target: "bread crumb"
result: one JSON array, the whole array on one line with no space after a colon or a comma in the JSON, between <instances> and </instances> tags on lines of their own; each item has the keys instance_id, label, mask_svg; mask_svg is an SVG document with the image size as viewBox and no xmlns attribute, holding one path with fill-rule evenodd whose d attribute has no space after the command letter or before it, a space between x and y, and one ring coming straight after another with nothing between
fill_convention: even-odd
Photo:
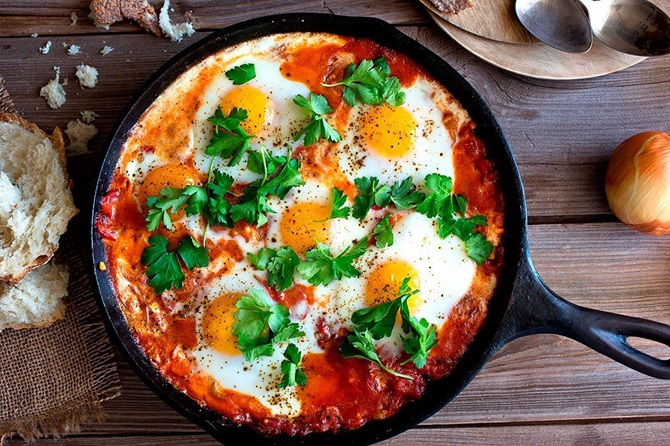
<instances>
[{"instance_id":1,"label":"bread crumb","mask_svg":"<svg viewBox=\"0 0 670 446\"><path fill-rule=\"evenodd\" d=\"M62 42L62 45L65 49L68 45L68 43L66 42Z\"/></svg>"},{"instance_id":2,"label":"bread crumb","mask_svg":"<svg viewBox=\"0 0 670 446\"><path fill-rule=\"evenodd\" d=\"M77 45L72 44L69 48L68 50L68 54L71 55L77 55L80 53L81 47Z\"/></svg>"},{"instance_id":3,"label":"bread crumb","mask_svg":"<svg viewBox=\"0 0 670 446\"><path fill-rule=\"evenodd\" d=\"M78 119L77 120L68 122L65 132L70 140L70 144L67 148L66 154L69 156L82 154L87 152L88 148L87 144L98 132L97 128L90 124L85 123Z\"/></svg>"},{"instance_id":4,"label":"bread crumb","mask_svg":"<svg viewBox=\"0 0 670 446\"><path fill-rule=\"evenodd\" d=\"M77 14L74 12L72 12L70 16L71 23L70 26L75 26L77 22L78 18Z\"/></svg>"},{"instance_id":5,"label":"bread crumb","mask_svg":"<svg viewBox=\"0 0 670 446\"><path fill-rule=\"evenodd\" d=\"M34 33L29 37L36 38L40 35L38 33Z\"/></svg>"},{"instance_id":6,"label":"bread crumb","mask_svg":"<svg viewBox=\"0 0 670 446\"><path fill-rule=\"evenodd\" d=\"M98 78L98 73L97 69L88 65L81 64L77 66L76 75L82 88L93 88L96 86Z\"/></svg>"},{"instance_id":7,"label":"bread crumb","mask_svg":"<svg viewBox=\"0 0 670 446\"><path fill-rule=\"evenodd\" d=\"M43 54L48 54L51 48L52 44L52 42L51 41L47 41L47 42L44 46L39 48L39 51Z\"/></svg>"},{"instance_id":8,"label":"bread crumb","mask_svg":"<svg viewBox=\"0 0 670 446\"><path fill-rule=\"evenodd\" d=\"M87 124L91 124L94 120L100 116L96 113L92 111L88 110L85 110L80 112L80 113L82 117L82 121Z\"/></svg>"},{"instance_id":9,"label":"bread crumb","mask_svg":"<svg viewBox=\"0 0 670 446\"><path fill-rule=\"evenodd\" d=\"M103 56L105 56L112 52L114 49L113 47L109 46L104 46L100 52Z\"/></svg>"},{"instance_id":10,"label":"bread crumb","mask_svg":"<svg viewBox=\"0 0 670 446\"><path fill-rule=\"evenodd\" d=\"M190 36L195 33L192 23L186 22L175 25L171 23L169 16L170 0L165 0L159 15L159 25L164 34L174 42L180 42L184 36Z\"/></svg>"},{"instance_id":11,"label":"bread crumb","mask_svg":"<svg viewBox=\"0 0 670 446\"><path fill-rule=\"evenodd\" d=\"M54 67L55 72L56 70L56 75L55 79L50 80L47 84L40 89L40 96L45 98L48 104L52 109L56 109L62 106L66 101L66 94L62 86L59 82L60 78L60 67Z\"/></svg>"}]
</instances>

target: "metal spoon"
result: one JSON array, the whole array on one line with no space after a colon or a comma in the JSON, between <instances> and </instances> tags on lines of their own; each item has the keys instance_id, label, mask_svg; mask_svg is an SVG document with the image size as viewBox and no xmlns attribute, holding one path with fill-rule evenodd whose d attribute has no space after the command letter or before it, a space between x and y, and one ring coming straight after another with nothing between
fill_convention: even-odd
<instances>
[{"instance_id":1,"label":"metal spoon","mask_svg":"<svg viewBox=\"0 0 670 446\"><path fill-rule=\"evenodd\" d=\"M606 45L616 50L626 53L641 56L656 56L670 53L670 17L658 7L646 0L579 0L587 10L592 29L597 38Z\"/></svg>"},{"instance_id":2,"label":"metal spoon","mask_svg":"<svg viewBox=\"0 0 670 446\"><path fill-rule=\"evenodd\" d=\"M516 13L520 21L531 34L546 44L561 51L573 53L585 53L591 48L593 40L592 33L588 18L582 7L573 0L516 0L515 7Z\"/></svg>"}]
</instances>

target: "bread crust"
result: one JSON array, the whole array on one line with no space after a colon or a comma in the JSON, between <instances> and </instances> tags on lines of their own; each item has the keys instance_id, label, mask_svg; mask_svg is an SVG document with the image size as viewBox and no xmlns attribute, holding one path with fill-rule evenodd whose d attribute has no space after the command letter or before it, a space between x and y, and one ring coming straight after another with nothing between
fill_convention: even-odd
<instances>
[{"instance_id":1,"label":"bread crust","mask_svg":"<svg viewBox=\"0 0 670 446\"><path fill-rule=\"evenodd\" d=\"M35 124L13 113L0 112L0 122L8 123L17 125L43 138L48 138L51 142L58 155L58 161L62 168L69 190L71 183L67 174L66 163L64 134L60 128L56 127L52 135L50 136ZM20 282L27 274L35 268L45 264L50 260L58 248L58 245L52 245L49 252L36 258L35 261L25 267L20 273L3 275L0 271L0 282L16 283ZM78 213L77 208L72 216Z\"/></svg>"}]
</instances>

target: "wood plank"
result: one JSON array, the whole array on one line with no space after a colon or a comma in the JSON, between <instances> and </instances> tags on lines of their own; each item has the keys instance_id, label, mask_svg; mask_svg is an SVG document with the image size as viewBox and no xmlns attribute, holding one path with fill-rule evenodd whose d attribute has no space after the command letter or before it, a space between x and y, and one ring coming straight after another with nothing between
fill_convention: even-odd
<instances>
[{"instance_id":1,"label":"wood plank","mask_svg":"<svg viewBox=\"0 0 670 446\"><path fill-rule=\"evenodd\" d=\"M664 422L628 423L615 422L590 425L582 424L500 426L414 429L382 442L378 445L393 446L405 446L442 445L446 444L461 445L507 446L513 444L535 445L560 444L599 446L633 445L640 446L656 446L670 442L669 424ZM103 443L108 446L125 446L131 444L135 446L173 445L177 446L195 444L205 446L214 446L220 444L208 435L204 433L187 435L125 436L70 436L65 443L72 446L97 446ZM35 446L44 446L54 444L52 439L43 439L35 442ZM16 446L23 445L22 441L14 439L6 442L6 446Z\"/></svg>"},{"instance_id":2,"label":"wood plank","mask_svg":"<svg viewBox=\"0 0 670 446\"><path fill-rule=\"evenodd\" d=\"M256 17L287 13L318 12L354 16L374 16L395 24L429 24L430 20L424 10L418 2L397 0L378 2L367 0L308 0L287 0L280 2L269 0L255 0L252 7L246 7L236 3L213 0L172 0L171 5L171 17L176 23L186 17L201 31L214 30ZM61 2L53 0L42 2L31 0L19 2L0 1L0 25L1 35L18 37L31 35L36 32L43 37L57 35L104 34L127 32L145 33L137 24L127 21L114 24L107 30L95 27L93 21L88 18L90 1L82 0L68 0ZM75 26L71 26L70 15L73 11L80 17ZM159 12L164 1L153 0L149 2Z\"/></svg>"}]
</instances>

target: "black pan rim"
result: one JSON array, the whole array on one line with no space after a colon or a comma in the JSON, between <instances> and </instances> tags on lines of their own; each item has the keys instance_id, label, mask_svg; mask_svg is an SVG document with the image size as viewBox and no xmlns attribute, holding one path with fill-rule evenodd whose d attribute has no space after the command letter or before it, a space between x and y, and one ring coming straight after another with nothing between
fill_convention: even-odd
<instances>
[{"instance_id":1,"label":"black pan rim","mask_svg":"<svg viewBox=\"0 0 670 446\"><path fill-rule=\"evenodd\" d=\"M479 94L445 61L431 51L380 19L309 13L297 13L257 18L216 31L178 54L162 66L143 86L130 102L114 126L106 143L107 151L97 182L91 220L92 259L100 305L104 309L105 321L111 336L135 371L149 387L172 407L193 421L222 442L261 444L367 444L391 437L421 422L442 408L465 387L497 349L493 342L509 302L519 260L527 254L526 229L526 210L522 184L510 147L491 111ZM224 421L219 414L201 407L193 400L173 387L153 366L135 342L117 302L107 274L97 268L98 263L106 259L102 240L96 230L96 216L100 210L101 200L108 186L127 133L159 94L183 72L203 58L221 49L246 40L277 33L301 31L325 32L368 38L397 51L407 54L423 66L460 101L477 124L477 134L483 138L498 167L506 200L505 247L505 262L497 292L491 301L485 325L449 377L429 383L424 397L406 405L395 415L384 420L370 421L357 430L310 434L305 437L266 437L249 427Z\"/></svg>"}]
</instances>

